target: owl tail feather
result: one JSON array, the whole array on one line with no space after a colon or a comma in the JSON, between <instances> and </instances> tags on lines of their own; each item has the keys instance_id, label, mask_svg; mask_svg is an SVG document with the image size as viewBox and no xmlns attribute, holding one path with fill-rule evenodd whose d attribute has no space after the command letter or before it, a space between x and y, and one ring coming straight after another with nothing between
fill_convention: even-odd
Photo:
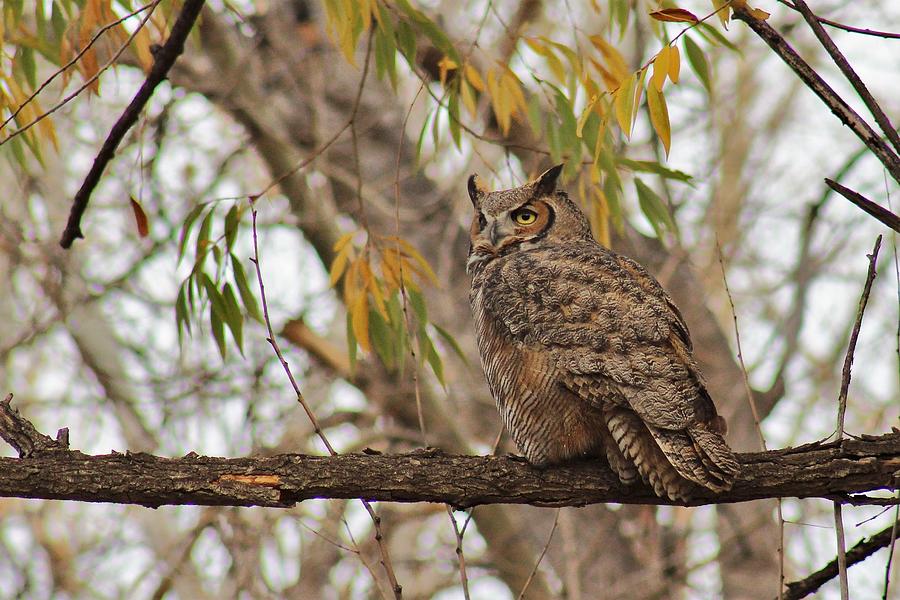
<instances>
[{"instance_id":1,"label":"owl tail feather","mask_svg":"<svg viewBox=\"0 0 900 600\"><path fill-rule=\"evenodd\" d=\"M714 492L722 492L730 489L739 470L739 465L734 455L720 434L709 430L703 423L697 423L682 431L670 430L647 426L668 461L682 477Z\"/></svg>"},{"instance_id":2,"label":"owl tail feather","mask_svg":"<svg viewBox=\"0 0 900 600\"><path fill-rule=\"evenodd\" d=\"M642 420L630 409L619 407L607 407L603 413L609 432L617 447L620 454L634 465L643 480L651 486L655 494L661 497L667 497L675 501L688 501L698 489L693 480L682 475L671 463Z\"/></svg>"}]
</instances>

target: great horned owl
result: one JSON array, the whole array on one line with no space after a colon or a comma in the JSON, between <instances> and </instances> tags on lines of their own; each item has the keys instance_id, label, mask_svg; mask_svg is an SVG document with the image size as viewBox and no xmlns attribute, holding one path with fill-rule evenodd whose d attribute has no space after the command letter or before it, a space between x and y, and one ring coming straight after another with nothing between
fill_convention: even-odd
<instances>
[{"instance_id":1,"label":"great horned owl","mask_svg":"<svg viewBox=\"0 0 900 600\"><path fill-rule=\"evenodd\" d=\"M487 192L472 175L467 188L475 209L467 269L472 278L470 298L479 349L487 380L505 426L530 463L543 466L581 457L603 456L625 484L642 477L659 496L686 501L700 486L718 492L730 489L740 466L723 438L726 423L717 413L694 359L688 330L680 312L657 281L641 265L596 243L585 215L565 193L555 188L562 165L549 169L535 181L511 190Z\"/></svg>"}]
</instances>

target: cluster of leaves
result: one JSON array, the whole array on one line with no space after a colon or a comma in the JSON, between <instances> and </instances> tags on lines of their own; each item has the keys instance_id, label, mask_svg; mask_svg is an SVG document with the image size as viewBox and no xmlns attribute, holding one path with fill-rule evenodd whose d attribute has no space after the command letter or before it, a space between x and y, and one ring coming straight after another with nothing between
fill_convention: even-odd
<instances>
[{"instance_id":1,"label":"cluster of leaves","mask_svg":"<svg viewBox=\"0 0 900 600\"><path fill-rule=\"evenodd\" d=\"M342 236L334 246L336 254L330 268L330 281L332 286L340 286L347 311L347 335L351 364L356 361L357 348L375 352L388 369L394 370L402 367L409 352L418 350L418 359L428 364L439 381L444 384L443 363L435 347L429 328L438 334L459 356L463 356L453 337L437 324L429 323L426 306L420 285L426 284L440 285L429 264L413 246L398 236L383 236L351 232ZM353 240L364 235L365 241L360 245L353 244ZM410 348L412 332L415 336L416 346Z\"/></svg>"},{"instance_id":2,"label":"cluster of leaves","mask_svg":"<svg viewBox=\"0 0 900 600\"><path fill-rule=\"evenodd\" d=\"M188 249L192 229L196 222L201 222L193 243L194 259L192 270L180 286L175 304L176 321L180 343L185 333L192 335L192 317L207 311L210 330L223 359L227 353L225 330L226 325L239 351L243 354L243 332L244 314L257 321L262 322L262 315L241 261L233 252L242 215L246 212L246 205L238 202L232 204L222 219L221 234L211 237L219 203L211 202L196 205L187 215L182 226L178 254L179 262L183 259Z\"/></svg>"},{"instance_id":3,"label":"cluster of leaves","mask_svg":"<svg viewBox=\"0 0 900 600\"><path fill-rule=\"evenodd\" d=\"M100 66L98 55L114 56L119 48L130 46L141 66L147 71L152 66L151 37L163 37L166 19L173 7L173 0L154 1L144 5L128 0L73 0L58 0L25 3L21 0L2 0L0 7L0 46L3 50L0 60L0 131L5 133L0 139L0 145L6 145L19 164L25 165L25 147L41 162L43 144L49 142L56 146L56 136L50 115L39 95L62 94L76 72L82 77L87 93L99 93L98 76L107 65ZM39 77L46 64L57 68L48 78ZM58 76L60 84L51 90L48 86ZM146 17L150 28L138 24Z\"/></svg>"},{"instance_id":4,"label":"cluster of leaves","mask_svg":"<svg viewBox=\"0 0 900 600\"><path fill-rule=\"evenodd\" d=\"M623 153L621 139L630 137L645 99L650 124L667 156L673 142L666 100L666 82L679 82L682 60L679 38L691 69L707 91L711 91L711 68L697 39L734 48L706 19L715 14L726 22L731 5L723 0L713 0L714 11L702 20L685 10L667 6L648 15L662 47L642 68L631 70L621 52L602 35L582 35L568 45L545 37L524 37L509 65L498 60L482 66L470 50L467 55L456 48L440 27L406 0L347 0L325 3L330 33L343 54L352 62L362 33L373 32L376 73L396 86L398 53L416 71L417 40L423 38L443 55L437 66L438 78L432 117L424 121L417 146L419 153L428 127L436 147L443 132L448 131L454 144L461 149L463 131L477 136L480 99L488 101L498 128L505 137L516 123L530 127L534 139L544 140L553 162L566 162L565 179L578 179L579 196L590 216L598 239L608 244L610 224L622 228L624 190L622 172L642 171L683 182L690 177L653 161L630 161ZM677 233L668 207L644 182L633 178L639 207L660 237L666 232ZM609 3L609 18L623 33L634 10L624 2ZM668 38L663 22L681 23L685 28L673 39ZM528 72L533 81L525 85L516 72ZM534 60L543 60L547 68L542 71L529 65Z\"/></svg>"}]
</instances>

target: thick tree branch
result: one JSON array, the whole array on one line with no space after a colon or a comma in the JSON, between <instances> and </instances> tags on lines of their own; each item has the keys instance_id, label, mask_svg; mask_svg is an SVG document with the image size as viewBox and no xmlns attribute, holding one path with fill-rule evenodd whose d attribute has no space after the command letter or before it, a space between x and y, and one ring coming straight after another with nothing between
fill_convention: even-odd
<instances>
[{"instance_id":1,"label":"thick tree branch","mask_svg":"<svg viewBox=\"0 0 900 600\"><path fill-rule=\"evenodd\" d=\"M395 455L351 454L326 457L295 454L247 458L202 457L192 453L182 458L166 458L141 453L92 456L60 448L46 449L35 444L26 458L0 458L0 496L136 504L153 507L184 504L285 507L310 498L359 498L377 501L412 502L440 502L460 507L500 503L529 504L539 506L579 506L595 503L667 504L644 486L624 486L609 469L598 462L584 462L543 470L536 469L519 458L447 455L435 449ZM729 503L776 497L820 497L850 501L849 495L884 489L896 489L895 474L900 467L900 433L894 432L883 436L741 455L742 472L732 491L722 494L701 494L690 505ZM0 403L0 434L7 440L13 430L30 439L45 439L5 401Z\"/></svg>"},{"instance_id":2,"label":"thick tree branch","mask_svg":"<svg viewBox=\"0 0 900 600\"><path fill-rule=\"evenodd\" d=\"M205 0L186 0L166 42L154 55L154 63L143 84L112 128L98 154L81 187L75 195L67 224L60 240L60 245L64 248L69 248L75 239L84 237L80 227L80 222L94 189L99 182L105 168L112 159L119 144L127 132L134 124L156 88L165 78L184 48L184 43L198 16Z\"/></svg>"}]
</instances>

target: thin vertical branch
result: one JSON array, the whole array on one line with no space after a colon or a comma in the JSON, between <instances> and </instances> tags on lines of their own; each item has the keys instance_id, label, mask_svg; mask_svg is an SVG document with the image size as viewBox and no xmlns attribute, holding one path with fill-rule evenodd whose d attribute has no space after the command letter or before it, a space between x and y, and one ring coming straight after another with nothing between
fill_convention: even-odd
<instances>
[{"instance_id":1,"label":"thin vertical branch","mask_svg":"<svg viewBox=\"0 0 900 600\"><path fill-rule=\"evenodd\" d=\"M844 529L842 517L842 507L840 502L834 501L834 517L836 533L837 551L838 576L841 596L841 600L849 600L849 587L847 571L846 546Z\"/></svg>"},{"instance_id":2,"label":"thin vertical branch","mask_svg":"<svg viewBox=\"0 0 900 600\"><path fill-rule=\"evenodd\" d=\"M251 203L253 250L254 254L251 260L255 266L263 311L264 320L268 335L267 340L273 348L279 361L286 373L296 395L297 399L313 426L316 434L325 446L331 456L336 456L336 452L321 428L319 422L302 393L277 342L270 320L264 283L259 260L257 222L257 212L255 204ZM381 517L377 515L367 500L361 500L374 525L375 537L381 556L381 562L393 590L396 600L402 600L402 587L398 582L395 575L387 546L384 540L381 525Z\"/></svg>"},{"instance_id":3,"label":"thin vertical branch","mask_svg":"<svg viewBox=\"0 0 900 600\"><path fill-rule=\"evenodd\" d=\"M419 371L419 365L416 348L421 352L418 336L413 337L408 307L408 300L403 271L403 261L399 259L401 255L400 236L400 203L401 199L400 182L400 175L404 134L412 111L421 93L426 86L424 80L420 85L405 115L400 129L401 133L398 140L397 157L394 182L395 202L395 223L396 251L398 256L399 282L405 330L413 364L413 382L418 421L423 446L428 446L427 436L418 375Z\"/></svg>"},{"instance_id":4,"label":"thin vertical branch","mask_svg":"<svg viewBox=\"0 0 900 600\"><path fill-rule=\"evenodd\" d=\"M852 365L864 313L876 273L876 262L882 239L879 234L872 252L869 256L869 266L855 321L851 334L843 367L841 384L838 401L836 435L839 442L843 439L848 390L850 382ZM834 517L836 532L838 573L842 600L849 600L849 589L847 569L845 534L842 517L842 508L840 502L834 501ZM796 0L799 4L803 0Z\"/></svg>"},{"instance_id":5,"label":"thin vertical branch","mask_svg":"<svg viewBox=\"0 0 900 600\"><path fill-rule=\"evenodd\" d=\"M738 322L735 305L729 288L720 244L717 237L716 246L718 260L722 274L724 287L732 313L737 350L737 355L741 369L746 393L758 436L763 450L767 450L765 438L761 428L759 414L750 384L742 350ZM779 522L779 535L777 552L779 557L779 575L778 600L782 600L783 596L785 579L784 568L784 521L782 509L782 500L779 496L777 500L777 515Z\"/></svg>"},{"instance_id":6,"label":"thin vertical branch","mask_svg":"<svg viewBox=\"0 0 900 600\"><path fill-rule=\"evenodd\" d=\"M557 508L553 524L547 540L534 566L516 600L522 600L531 582L536 574L540 564L549 548L558 525L561 508Z\"/></svg>"},{"instance_id":7,"label":"thin vertical branch","mask_svg":"<svg viewBox=\"0 0 900 600\"><path fill-rule=\"evenodd\" d=\"M876 263L883 236L879 235L876 240L872 253L868 255L869 263L868 270L856 317L849 341L842 371L842 378L838 401L837 439L841 441L844 431L844 421L853 360L862 322L863 315L867 305L872 285L876 276Z\"/></svg>"},{"instance_id":8,"label":"thin vertical branch","mask_svg":"<svg viewBox=\"0 0 900 600\"><path fill-rule=\"evenodd\" d=\"M458 564L461 583L465 600L470 600L470 595L468 585L468 581L465 558L463 550L463 540L465 529L468 524L468 518L462 530L459 528L452 509L451 505L445 505L453 527L457 542L455 551L458 558Z\"/></svg>"}]
</instances>

